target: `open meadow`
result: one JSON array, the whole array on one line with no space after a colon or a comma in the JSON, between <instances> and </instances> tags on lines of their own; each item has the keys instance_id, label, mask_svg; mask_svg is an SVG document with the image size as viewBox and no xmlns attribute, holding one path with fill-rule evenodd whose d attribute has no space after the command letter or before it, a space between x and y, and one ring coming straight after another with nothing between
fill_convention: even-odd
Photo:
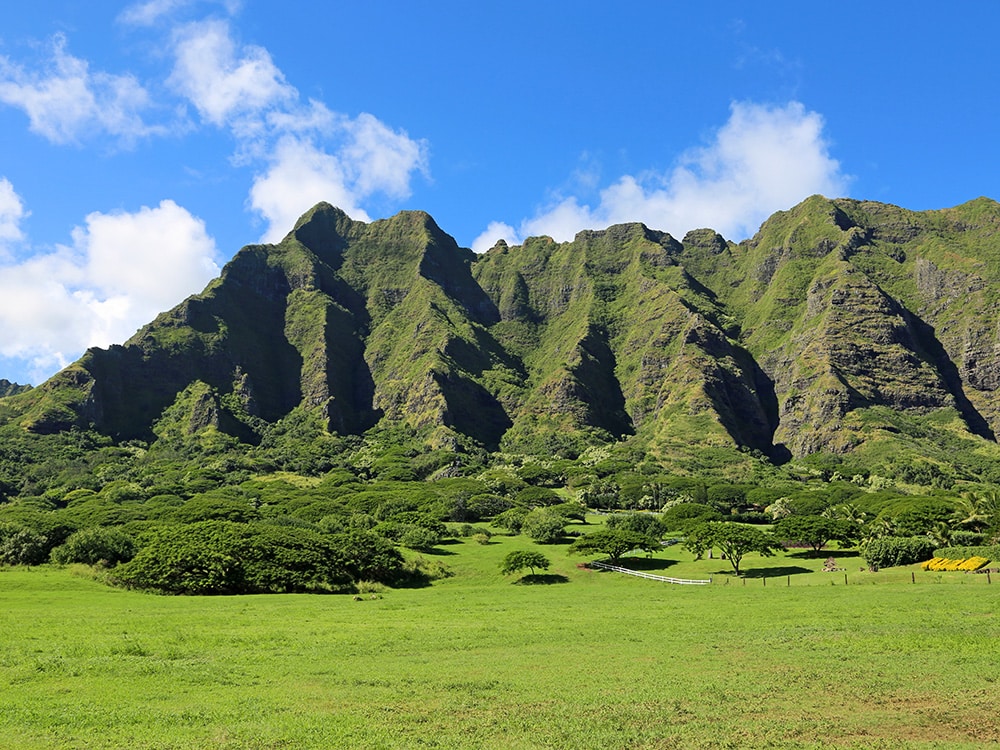
<instances>
[{"instance_id":1,"label":"open meadow","mask_svg":"<svg viewBox=\"0 0 1000 750\"><path fill-rule=\"evenodd\" d=\"M9 748L787 748L982 748L999 742L1000 583L979 575L929 573L911 567L868 573L850 552L832 552L846 572L820 573L823 559L796 552L769 558L747 555L745 581L733 577L720 559L691 562L691 554L676 546L636 563L668 576L714 579L709 586L678 586L585 568L560 545L536 546L523 537L495 537L487 546L468 540L440 546L435 557L455 574L428 587L350 595L276 595L229 597L161 597L105 587L82 568L6 568L0 572L0 747ZM513 549L541 549L554 564L528 583L499 573L499 561Z\"/></svg>"}]
</instances>

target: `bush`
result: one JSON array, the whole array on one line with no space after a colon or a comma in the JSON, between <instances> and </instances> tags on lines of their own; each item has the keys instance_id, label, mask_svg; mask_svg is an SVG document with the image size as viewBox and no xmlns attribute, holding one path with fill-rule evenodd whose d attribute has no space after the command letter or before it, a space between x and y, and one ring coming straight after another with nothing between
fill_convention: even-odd
<instances>
[{"instance_id":1,"label":"bush","mask_svg":"<svg viewBox=\"0 0 1000 750\"><path fill-rule=\"evenodd\" d=\"M720 484L707 487L707 503L721 513L728 514L733 510L742 508L746 503L746 493L754 487L746 485Z\"/></svg>"},{"instance_id":2,"label":"bush","mask_svg":"<svg viewBox=\"0 0 1000 750\"><path fill-rule=\"evenodd\" d=\"M980 532L961 530L951 531L949 545L951 547L974 547L982 545L986 538L986 535Z\"/></svg>"},{"instance_id":3,"label":"bush","mask_svg":"<svg viewBox=\"0 0 1000 750\"><path fill-rule=\"evenodd\" d=\"M402 556L392 543L372 533L363 531L353 531L348 533L332 535L328 538L335 550L334 555L337 565L341 568L355 581L378 581L391 584L395 583L404 572L404 565Z\"/></svg>"},{"instance_id":4,"label":"bush","mask_svg":"<svg viewBox=\"0 0 1000 750\"><path fill-rule=\"evenodd\" d=\"M525 516L522 527L523 533L538 543L547 544L558 542L563 537L566 520L563 516L548 509L534 509Z\"/></svg>"},{"instance_id":5,"label":"bush","mask_svg":"<svg viewBox=\"0 0 1000 750\"><path fill-rule=\"evenodd\" d=\"M113 527L92 527L77 532L71 535L63 545L52 550L51 558L54 563L62 565L73 563L113 566L131 559L136 555L136 545L133 537L121 528Z\"/></svg>"},{"instance_id":6,"label":"bush","mask_svg":"<svg viewBox=\"0 0 1000 750\"><path fill-rule=\"evenodd\" d=\"M722 520L722 515L710 506L700 503L679 503L664 510L660 518L666 528L673 530L684 530L692 526L709 521Z\"/></svg>"},{"instance_id":7,"label":"bush","mask_svg":"<svg viewBox=\"0 0 1000 750\"><path fill-rule=\"evenodd\" d=\"M439 536L431 530L427 528L419 526L409 526L400 538L400 543L407 548L419 550L429 549L439 543Z\"/></svg>"},{"instance_id":8,"label":"bush","mask_svg":"<svg viewBox=\"0 0 1000 750\"><path fill-rule=\"evenodd\" d=\"M529 507L538 506L550 506L555 505L561 502L561 497L553 490L542 487L528 487L518 492L515 498L515 502L520 505Z\"/></svg>"},{"instance_id":9,"label":"bush","mask_svg":"<svg viewBox=\"0 0 1000 750\"><path fill-rule=\"evenodd\" d=\"M606 525L608 529L616 529L634 532L657 540L662 538L668 530L658 515L647 513L621 513L612 515L607 518Z\"/></svg>"},{"instance_id":10,"label":"bush","mask_svg":"<svg viewBox=\"0 0 1000 750\"><path fill-rule=\"evenodd\" d=\"M45 561L48 552L47 540L45 536L18 524L6 522L0 522L0 565L36 565Z\"/></svg>"},{"instance_id":11,"label":"bush","mask_svg":"<svg viewBox=\"0 0 1000 750\"><path fill-rule=\"evenodd\" d=\"M495 526L506 529L516 535L521 532L527 513L524 508L514 507L501 513L495 517L493 522Z\"/></svg>"},{"instance_id":12,"label":"bush","mask_svg":"<svg viewBox=\"0 0 1000 750\"><path fill-rule=\"evenodd\" d=\"M164 527L154 533L150 542L139 551L131 561L119 565L112 577L113 582L131 588L150 589L179 594L227 594L332 591L360 580L389 581L402 570L402 558L389 542L374 535L360 533L328 535L306 529L255 524L239 524L223 521L207 521L193 524Z\"/></svg>"},{"instance_id":13,"label":"bush","mask_svg":"<svg viewBox=\"0 0 1000 750\"><path fill-rule=\"evenodd\" d=\"M926 537L894 537L890 536L867 540L861 546L861 552L864 559L869 566L874 568L889 567L905 565L926 561L934 555L934 543Z\"/></svg>"},{"instance_id":14,"label":"bush","mask_svg":"<svg viewBox=\"0 0 1000 750\"><path fill-rule=\"evenodd\" d=\"M987 559L994 563L1000 562L1000 545L976 546L958 546L954 545L942 548L935 549L933 553L935 557L941 557L951 559L965 559L971 557L982 557Z\"/></svg>"},{"instance_id":15,"label":"bush","mask_svg":"<svg viewBox=\"0 0 1000 750\"><path fill-rule=\"evenodd\" d=\"M513 504L507 499L495 494L483 493L470 498L467 504L466 508L471 520L491 518L511 508Z\"/></svg>"}]
</instances>

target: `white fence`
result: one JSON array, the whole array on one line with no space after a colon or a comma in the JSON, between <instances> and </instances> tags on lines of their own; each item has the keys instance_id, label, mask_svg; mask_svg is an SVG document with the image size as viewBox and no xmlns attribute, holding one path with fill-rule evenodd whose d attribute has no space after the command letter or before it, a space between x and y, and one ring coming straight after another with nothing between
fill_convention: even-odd
<instances>
[{"instance_id":1,"label":"white fence","mask_svg":"<svg viewBox=\"0 0 1000 750\"><path fill-rule=\"evenodd\" d=\"M673 584L690 585L706 585L712 583L712 579L684 579L661 576L617 566L602 562L593 561L588 563L589 567L619 572L639 577Z\"/></svg>"}]
</instances>

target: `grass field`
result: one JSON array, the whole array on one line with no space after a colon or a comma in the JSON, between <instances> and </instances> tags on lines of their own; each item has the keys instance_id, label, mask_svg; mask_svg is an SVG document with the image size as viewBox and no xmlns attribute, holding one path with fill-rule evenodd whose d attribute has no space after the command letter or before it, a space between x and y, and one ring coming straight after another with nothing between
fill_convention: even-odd
<instances>
[{"instance_id":1,"label":"grass field","mask_svg":"<svg viewBox=\"0 0 1000 750\"><path fill-rule=\"evenodd\" d=\"M489 546L467 541L442 547L437 557L456 573L426 589L386 591L358 602L351 596L164 597L110 589L77 570L48 567L0 570L0 747L9 748L803 748L981 748L1000 742L997 663L1000 658L1000 583L978 575L924 573L903 569L864 574L849 553L832 552L848 573L821 573L822 559L798 555L745 559L746 583L727 575L724 560L690 561L690 554L673 547L644 564L670 577L714 577L712 586L676 586L583 568L559 546L544 547L554 566L532 586L498 574L498 561L511 549L534 546L523 538L498 537Z\"/></svg>"}]
</instances>

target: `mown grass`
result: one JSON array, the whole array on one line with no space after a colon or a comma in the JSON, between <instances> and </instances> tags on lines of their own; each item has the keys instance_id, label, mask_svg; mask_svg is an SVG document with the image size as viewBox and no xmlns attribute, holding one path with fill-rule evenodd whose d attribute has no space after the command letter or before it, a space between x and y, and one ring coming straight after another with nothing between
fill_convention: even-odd
<instances>
[{"instance_id":1,"label":"mown grass","mask_svg":"<svg viewBox=\"0 0 1000 750\"><path fill-rule=\"evenodd\" d=\"M714 576L712 586L683 587L583 569L562 544L544 547L554 564L537 586L498 573L499 560L512 549L533 546L523 538L496 537L488 546L469 541L442 546L435 556L456 574L427 588L352 596L163 597L111 589L74 569L41 568L0 570L0 746L7 748L758 748L980 748L1000 741L1000 720L995 707L999 588L978 575L917 573L914 586L908 569L861 574L856 558L844 586L842 573L785 573L739 582L719 559L697 561L677 547L642 563L675 577ZM751 577L762 569L819 571L824 557L795 556L744 560Z\"/></svg>"}]
</instances>

